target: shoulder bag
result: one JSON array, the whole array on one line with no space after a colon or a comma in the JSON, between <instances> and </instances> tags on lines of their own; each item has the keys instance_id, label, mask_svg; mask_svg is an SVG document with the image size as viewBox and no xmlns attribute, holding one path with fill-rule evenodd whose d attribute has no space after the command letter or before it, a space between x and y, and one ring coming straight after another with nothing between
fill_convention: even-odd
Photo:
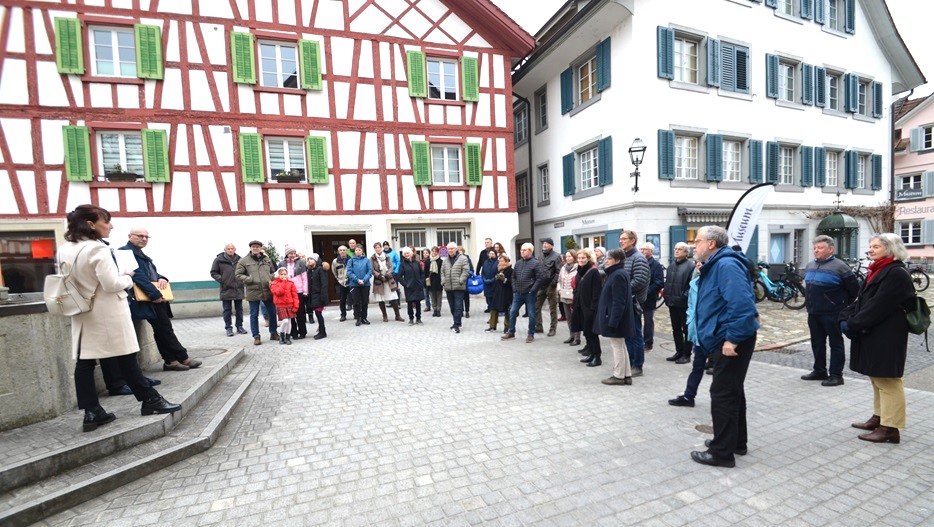
<instances>
[{"instance_id":1,"label":"shoulder bag","mask_svg":"<svg viewBox=\"0 0 934 527\"><path fill-rule=\"evenodd\" d=\"M71 273L80 253L87 247L86 243L77 253L73 262L69 263L58 262L60 273L46 276L44 286L44 295L45 303L50 314L61 316L73 316L88 312L93 308L94 293L89 300L83 297L72 280Z\"/></svg>"}]
</instances>

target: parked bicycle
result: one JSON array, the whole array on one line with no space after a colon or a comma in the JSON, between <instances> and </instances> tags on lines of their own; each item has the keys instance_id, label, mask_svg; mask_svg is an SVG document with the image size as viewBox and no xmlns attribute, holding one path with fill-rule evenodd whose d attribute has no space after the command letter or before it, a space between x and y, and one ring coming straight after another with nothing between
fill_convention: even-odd
<instances>
[{"instance_id":1,"label":"parked bicycle","mask_svg":"<svg viewBox=\"0 0 934 527\"><path fill-rule=\"evenodd\" d=\"M768 276L767 271L770 267L768 263L758 262L759 276L754 285L755 298L757 303L766 299L782 303L791 310L799 310L804 308L806 303L803 278L797 272L796 266L792 263L786 264L786 272L778 277L778 281L772 281Z\"/></svg>"},{"instance_id":2,"label":"parked bicycle","mask_svg":"<svg viewBox=\"0 0 934 527\"><path fill-rule=\"evenodd\" d=\"M662 307L662 306L666 304L666 299L664 293L664 289L660 289L658 293L656 303L656 307L657 309Z\"/></svg>"},{"instance_id":3,"label":"parked bicycle","mask_svg":"<svg viewBox=\"0 0 934 527\"><path fill-rule=\"evenodd\" d=\"M868 269L867 258L861 258L857 260L849 259L844 260L851 267L857 279L860 290L863 287Z\"/></svg>"},{"instance_id":4,"label":"parked bicycle","mask_svg":"<svg viewBox=\"0 0 934 527\"><path fill-rule=\"evenodd\" d=\"M923 264L917 264L909 265L909 272L914 288L916 292L922 292L928 288L930 281L929 275L926 273Z\"/></svg>"}]
</instances>

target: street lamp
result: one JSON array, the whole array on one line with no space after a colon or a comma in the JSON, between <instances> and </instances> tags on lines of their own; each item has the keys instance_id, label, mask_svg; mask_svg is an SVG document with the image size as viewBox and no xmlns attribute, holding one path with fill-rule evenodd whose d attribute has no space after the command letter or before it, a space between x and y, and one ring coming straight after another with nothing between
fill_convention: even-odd
<instances>
[{"instance_id":1,"label":"street lamp","mask_svg":"<svg viewBox=\"0 0 934 527\"><path fill-rule=\"evenodd\" d=\"M635 184L632 188L633 192L639 192L638 179L640 174L639 171L639 166L642 162L646 149L646 145L640 138L636 138L629 149L630 158L632 163L635 167L635 171L630 174L631 177L635 177Z\"/></svg>"}]
</instances>

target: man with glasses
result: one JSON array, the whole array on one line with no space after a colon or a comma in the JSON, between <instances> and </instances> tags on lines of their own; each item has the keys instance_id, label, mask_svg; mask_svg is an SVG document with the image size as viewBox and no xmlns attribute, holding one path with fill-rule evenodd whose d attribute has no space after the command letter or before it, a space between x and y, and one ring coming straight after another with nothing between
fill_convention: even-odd
<instances>
[{"instance_id":1,"label":"man with glasses","mask_svg":"<svg viewBox=\"0 0 934 527\"><path fill-rule=\"evenodd\" d=\"M630 277L630 286L632 291L635 313L635 324L633 336L625 338L626 345L632 370L632 377L639 377L643 375L644 355L644 346L642 322L642 307L648 296L648 287L650 279L650 270L648 262L642 253L636 249L637 237L636 232L629 230L624 230L619 236L619 244L625 255L624 270Z\"/></svg>"},{"instance_id":2,"label":"man with glasses","mask_svg":"<svg viewBox=\"0 0 934 527\"><path fill-rule=\"evenodd\" d=\"M754 349L759 325L753 290L750 284L744 259L728 246L727 230L717 226L706 226L699 230L695 239L695 258L704 264L700 269L695 317L699 351L714 358L714 373L710 391L714 438L705 442L708 450L691 452L693 461L712 466L735 467L734 454L745 455L747 448L746 404L743 386Z\"/></svg>"},{"instance_id":3,"label":"man with glasses","mask_svg":"<svg viewBox=\"0 0 934 527\"><path fill-rule=\"evenodd\" d=\"M132 291L128 296L133 319L145 319L151 325L155 342L164 362L163 370L168 371L186 371L200 366L202 362L189 357L186 348L179 342L171 323L172 313L169 303L164 300L162 291L168 286L169 282L165 276L159 274L151 258L141 251L146 247L150 238L146 229L134 228L129 235L129 242L120 250L131 250L135 257L138 267L132 277L134 284L149 297L149 301L138 301Z\"/></svg>"}]
</instances>

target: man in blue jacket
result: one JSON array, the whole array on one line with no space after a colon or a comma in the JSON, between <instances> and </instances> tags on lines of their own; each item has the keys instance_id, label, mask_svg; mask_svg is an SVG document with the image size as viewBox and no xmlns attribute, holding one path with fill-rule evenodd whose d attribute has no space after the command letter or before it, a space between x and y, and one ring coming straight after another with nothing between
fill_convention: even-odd
<instances>
[{"instance_id":1,"label":"man in blue jacket","mask_svg":"<svg viewBox=\"0 0 934 527\"><path fill-rule=\"evenodd\" d=\"M698 231L695 240L695 258L704 264L700 270L696 310L696 325L698 342L702 349L708 350L714 361L714 375L710 390L714 438L705 442L708 450L691 452L692 460L702 464L725 467L735 467L734 454L745 455L747 447L746 403L743 385L753 353L759 326L754 295L743 260L728 245L728 235L725 229L717 226L705 226Z\"/></svg>"}]
</instances>

